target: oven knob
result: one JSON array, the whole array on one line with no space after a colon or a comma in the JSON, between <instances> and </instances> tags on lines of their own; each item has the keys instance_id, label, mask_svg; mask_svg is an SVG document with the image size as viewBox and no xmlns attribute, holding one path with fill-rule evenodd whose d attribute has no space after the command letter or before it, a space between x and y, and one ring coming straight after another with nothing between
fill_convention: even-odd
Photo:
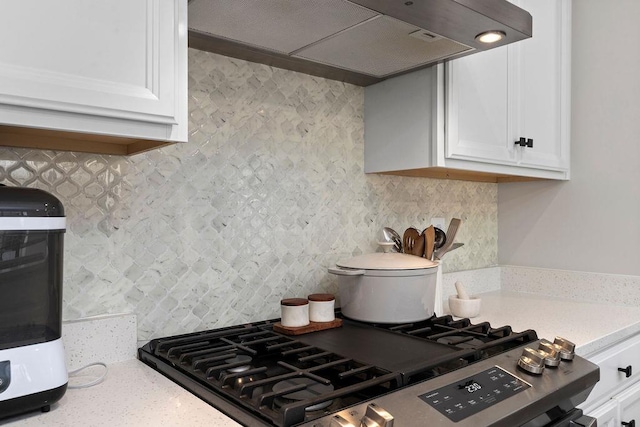
<instances>
[{"instance_id":1,"label":"oven knob","mask_svg":"<svg viewBox=\"0 0 640 427\"><path fill-rule=\"evenodd\" d=\"M551 367L555 367L559 366L561 360L560 353L556 348L554 344L545 339L541 339L539 346L539 350L546 356L544 362L546 366Z\"/></svg>"},{"instance_id":2,"label":"oven knob","mask_svg":"<svg viewBox=\"0 0 640 427\"><path fill-rule=\"evenodd\" d=\"M523 352L518 361L518 366L524 370L532 374L541 374L544 369L544 363L545 355L541 352L528 347L526 347Z\"/></svg>"},{"instance_id":3,"label":"oven knob","mask_svg":"<svg viewBox=\"0 0 640 427\"><path fill-rule=\"evenodd\" d=\"M361 427L393 427L394 423L394 417L388 412L381 407L375 404L376 403L372 403L367 406L365 414L361 422Z\"/></svg>"},{"instance_id":4,"label":"oven knob","mask_svg":"<svg viewBox=\"0 0 640 427\"><path fill-rule=\"evenodd\" d=\"M331 422L330 427L355 427L355 425L350 422L346 419L339 415L335 415L331 418Z\"/></svg>"},{"instance_id":5,"label":"oven knob","mask_svg":"<svg viewBox=\"0 0 640 427\"><path fill-rule=\"evenodd\" d=\"M562 360L569 361L574 359L575 351L575 344L561 337L555 337L553 344L554 344L559 352Z\"/></svg>"}]
</instances>

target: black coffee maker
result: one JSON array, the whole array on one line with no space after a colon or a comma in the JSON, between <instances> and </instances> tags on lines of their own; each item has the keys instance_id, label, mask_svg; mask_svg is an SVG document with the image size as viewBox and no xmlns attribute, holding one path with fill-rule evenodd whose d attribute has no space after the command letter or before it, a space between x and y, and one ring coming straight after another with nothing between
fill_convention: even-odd
<instances>
[{"instance_id":1,"label":"black coffee maker","mask_svg":"<svg viewBox=\"0 0 640 427\"><path fill-rule=\"evenodd\" d=\"M38 409L48 412L50 405L64 396L68 380L63 343L61 337L63 257L63 237L67 226L63 207L59 200L49 193L36 189L0 186L0 418Z\"/></svg>"}]
</instances>

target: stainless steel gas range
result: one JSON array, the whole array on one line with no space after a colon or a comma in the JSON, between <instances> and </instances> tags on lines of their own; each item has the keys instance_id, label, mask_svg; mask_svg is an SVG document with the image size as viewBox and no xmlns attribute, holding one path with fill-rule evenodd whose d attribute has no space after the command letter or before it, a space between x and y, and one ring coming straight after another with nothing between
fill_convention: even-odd
<instances>
[{"instance_id":1,"label":"stainless steel gas range","mask_svg":"<svg viewBox=\"0 0 640 427\"><path fill-rule=\"evenodd\" d=\"M562 339L552 342L539 339L534 331L513 332L510 327L493 328L487 323L472 324L468 319L456 320L449 315L404 325L373 325L345 319L342 327L293 337L273 331L274 320L153 340L138 350L141 360L239 422L251 426L426 426L527 426L595 426L595 421L583 416L576 406L585 400L600 376L597 366L574 354L572 343Z\"/></svg>"}]
</instances>

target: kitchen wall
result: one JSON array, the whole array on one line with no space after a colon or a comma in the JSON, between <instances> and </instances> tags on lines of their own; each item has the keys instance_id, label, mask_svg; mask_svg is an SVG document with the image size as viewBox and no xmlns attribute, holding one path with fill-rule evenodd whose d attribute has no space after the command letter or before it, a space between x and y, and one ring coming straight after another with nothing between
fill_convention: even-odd
<instances>
[{"instance_id":1,"label":"kitchen wall","mask_svg":"<svg viewBox=\"0 0 640 427\"><path fill-rule=\"evenodd\" d=\"M497 264L497 185L489 184L363 174L363 88L198 51L189 50L190 142L130 157L0 148L0 183L36 187L55 193L64 203L69 223L65 240L64 319L72 319L99 314L127 312L137 313L139 339L279 317L279 299L322 291L337 292L335 279L325 272L336 260L376 250L375 240L382 226L390 226L401 232L408 226L426 227L433 216L464 219L458 240L466 245L447 256L445 272L493 266Z\"/></svg>"},{"instance_id":2,"label":"kitchen wall","mask_svg":"<svg viewBox=\"0 0 640 427\"><path fill-rule=\"evenodd\" d=\"M640 35L637 19L640 14L640 2L629 0L606 2L595 0L573 1L572 66L572 113L571 182L550 182L499 184L499 262L505 264L640 276L640 264L640 126L640 51L637 47Z\"/></svg>"}]
</instances>

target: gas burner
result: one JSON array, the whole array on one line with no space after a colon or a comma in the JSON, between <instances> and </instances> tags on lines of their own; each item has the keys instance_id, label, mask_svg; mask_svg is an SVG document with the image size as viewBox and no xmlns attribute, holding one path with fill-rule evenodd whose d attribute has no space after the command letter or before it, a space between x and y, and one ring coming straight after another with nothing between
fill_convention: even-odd
<instances>
[{"instance_id":1,"label":"gas burner","mask_svg":"<svg viewBox=\"0 0 640 427\"><path fill-rule=\"evenodd\" d=\"M278 392L285 390L289 388L302 385L307 386L303 389L281 396L282 399L278 399L281 406L291 401L300 401L312 399L318 396L334 391L334 387L331 383L326 385L309 378L293 378L278 382L272 387L273 391ZM317 404L306 407L304 411L308 412L317 411L329 407L333 402L333 400L329 400Z\"/></svg>"},{"instance_id":2,"label":"gas burner","mask_svg":"<svg viewBox=\"0 0 640 427\"><path fill-rule=\"evenodd\" d=\"M485 343L479 339L467 336L453 335L442 337L437 339L437 342L440 343L454 346L463 349L475 349L480 347L484 345Z\"/></svg>"},{"instance_id":3,"label":"gas burner","mask_svg":"<svg viewBox=\"0 0 640 427\"><path fill-rule=\"evenodd\" d=\"M250 362L251 364L252 358L247 355L237 355L237 356L224 360L224 362L229 364L236 363L247 363L244 365L238 366L231 368L227 369L228 372L234 373L238 373L245 372L251 368Z\"/></svg>"},{"instance_id":4,"label":"gas burner","mask_svg":"<svg viewBox=\"0 0 640 427\"><path fill-rule=\"evenodd\" d=\"M241 387L254 382L262 380L268 377L263 373L256 373L254 374L250 374L243 376L237 377L234 381L232 386L235 390L239 390ZM264 393L264 387L260 386L253 389L252 393L252 397L256 397Z\"/></svg>"},{"instance_id":5,"label":"gas burner","mask_svg":"<svg viewBox=\"0 0 640 427\"><path fill-rule=\"evenodd\" d=\"M216 407L228 409L245 425L263 425L287 427L311 423L345 410L432 381L446 381L446 374L455 370L473 372L473 367L487 359L536 341L538 336L532 330L514 334L508 326L496 329L487 324L471 325L469 320L455 321L450 318L435 318L409 325L395 326L376 326L343 318L343 327L312 334L289 336L273 331L273 320L153 340L138 351L140 358L152 367L166 373L169 377Z\"/></svg>"}]
</instances>

